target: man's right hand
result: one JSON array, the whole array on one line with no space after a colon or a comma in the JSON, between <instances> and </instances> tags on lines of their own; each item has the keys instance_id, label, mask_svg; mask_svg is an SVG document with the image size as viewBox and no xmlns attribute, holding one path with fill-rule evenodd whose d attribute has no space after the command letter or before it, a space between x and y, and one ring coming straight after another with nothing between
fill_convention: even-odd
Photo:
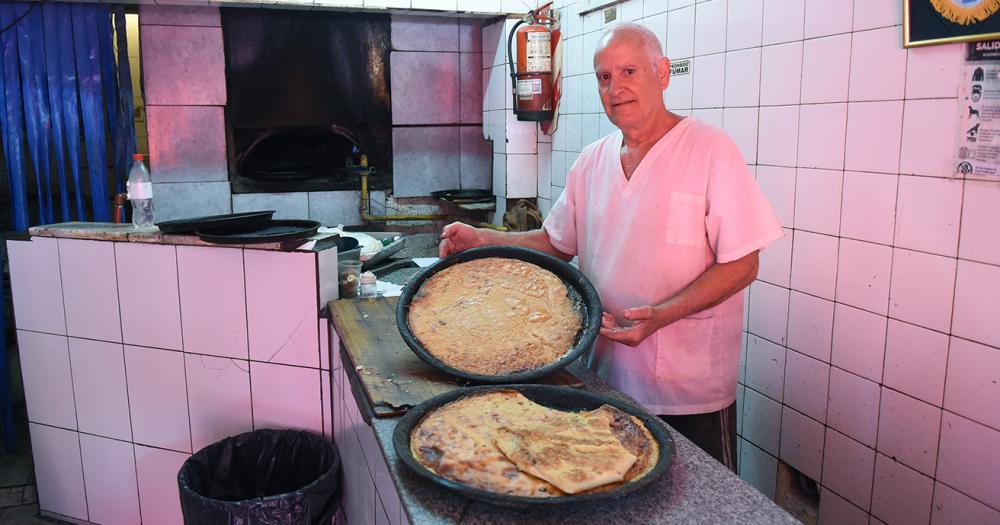
<instances>
[{"instance_id":1,"label":"man's right hand","mask_svg":"<svg viewBox=\"0 0 1000 525\"><path fill-rule=\"evenodd\" d=\"M481 232L479 229L460 222L454 222L444 227L440 238L439 251L439 257L443 258L454 253L460 252L483 244Z\"/></svg>"}]
</instances>

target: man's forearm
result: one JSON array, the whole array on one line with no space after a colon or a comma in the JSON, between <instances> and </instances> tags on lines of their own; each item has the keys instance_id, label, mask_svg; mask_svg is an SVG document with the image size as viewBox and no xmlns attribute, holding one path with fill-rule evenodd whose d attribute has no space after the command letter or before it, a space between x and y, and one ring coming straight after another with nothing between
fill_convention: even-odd
<instances>
[{"instance_id":1,"label":"man's forearm","mask_svg":"<svg viewBox=\"0 0 1000 525\"><path fill-rule=\"evenodd\" d=\"M711 266L692 283L679 293L655 307L655 314L661 327L721 303L750 284L756 277L759 264L758 251L754 252L738 260Z\"/></svg>"},{"instance_id":2,"label":"man's forearm","mask_svg":"<svg viewBox=\"0 0 1000 525\"><path fill-rule=\"evenodd\" d=\"M532 249L546 253L565 260L570 260L573 256L564 253L552 246L547 233L544 229L533 230L526 232L503 232L495 230L485 229L480 229L478 232L483 245L510 245L519 246Z\"/></svg>"}]
</instances>

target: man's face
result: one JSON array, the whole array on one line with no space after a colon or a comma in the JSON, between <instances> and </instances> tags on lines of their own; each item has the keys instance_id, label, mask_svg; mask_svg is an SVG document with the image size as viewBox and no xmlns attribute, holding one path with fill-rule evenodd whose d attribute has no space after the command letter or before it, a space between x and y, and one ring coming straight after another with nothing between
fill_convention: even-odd
<instances>
[{"instance_id":1,"label":"man's face","mask_svg":"<svg viewBox=\"0 0 1000 525\"><path fill-rule=\"evenodd\" d=\"M595 55L595 70L598 82L598 88L603 107L611 122L620 128L640 127L654 117L657 109L663 107L662 93L669 81L669 61L664 58L655 65L638 38L614 38Z\"/></svg>"}]
</instances>

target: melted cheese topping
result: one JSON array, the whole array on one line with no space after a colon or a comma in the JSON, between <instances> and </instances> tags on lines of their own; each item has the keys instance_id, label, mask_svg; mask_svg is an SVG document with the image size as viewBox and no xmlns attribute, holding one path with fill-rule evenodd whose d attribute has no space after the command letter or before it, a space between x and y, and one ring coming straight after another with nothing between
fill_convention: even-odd
<instances>
[{"instance_id":1,"label":"melted cheese topping","mask_svg":"<svg viewBox=\"0 0 1000 525\"><path fill-rule=\"evenodd\" d=\"M466 397L441 407L426 416L411 432L411 452L420 463L440 476L476 488L502 494L535 497L545 497L606 490L642 476L652 469L658 456L658 446L641 422L619 410L606 405L588 412L565 412L543 407L512 390L501 390Z\"/></svg>"},{"instance_id":2,"label":"melted cheese topping","mask_svg":"<svg viewBox=\"0 0 1000 525\"><path fill-rule=\"evenodd\" d=\"M556 275L536 265L515 259L485 258L451 266L425 281L411 303L408 315L411 330L430 354L452 367L483 375L502 375L539 368L560 359L570 350L582 325L582 316L568 295L567 287Z\"/></svg>"}]
</instances>

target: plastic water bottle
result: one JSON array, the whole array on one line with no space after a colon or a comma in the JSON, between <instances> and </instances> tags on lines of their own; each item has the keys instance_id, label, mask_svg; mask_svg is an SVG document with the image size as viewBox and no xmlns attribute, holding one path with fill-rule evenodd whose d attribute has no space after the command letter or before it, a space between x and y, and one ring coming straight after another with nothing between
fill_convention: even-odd
<instances>
[{"instance_id":1,"label":"plastic water bottle","mask_svg":"<svg viewBox=\"0 0 1000 525\"><path fill-rule=\"evenodd\" d=\"M142 161L143 154L133 154L134 161L128 177L127 187L128 197L132 204L132 222L136 228L148 228L153 226L154 222L153 212L152 185L150 173Z\"/></svg>"}]
</instances>

